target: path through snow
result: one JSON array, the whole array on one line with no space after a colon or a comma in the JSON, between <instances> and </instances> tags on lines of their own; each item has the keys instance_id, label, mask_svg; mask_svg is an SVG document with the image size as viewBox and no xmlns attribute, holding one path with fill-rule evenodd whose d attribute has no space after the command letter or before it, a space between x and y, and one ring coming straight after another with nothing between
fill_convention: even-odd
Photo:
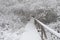
<instances>
[{"instance_id":1,"label":"path through snow","mask_svg":"<svg viewBox=\"0 0 60 40\"><path fill-rule=\"evenodd\" d=\"M25 31L22 35L20 40L41 40L41 39L38 32L37 32L36 28L34 24L34 19L32 18L27 24L25 27Z\"/></svg>"}]
</instances>

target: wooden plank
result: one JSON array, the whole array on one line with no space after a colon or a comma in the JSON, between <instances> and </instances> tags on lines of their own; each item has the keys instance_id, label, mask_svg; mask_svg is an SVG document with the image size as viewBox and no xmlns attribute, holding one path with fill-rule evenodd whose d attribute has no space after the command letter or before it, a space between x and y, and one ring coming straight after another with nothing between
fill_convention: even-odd
<instances>
[{"instance_id":1,"label":"wooden plank","mask_svg":"<svg viewBox=\"0 0 60 40\"><path fill-rule=\"evenodd\" d=\"M48 31L52 33L58 37L60 38L60 34L55 31L47 26L48 25L43 24L42 22L36 19L35 19L38 23L48 30Z\"/></svg>"}]
</instances>

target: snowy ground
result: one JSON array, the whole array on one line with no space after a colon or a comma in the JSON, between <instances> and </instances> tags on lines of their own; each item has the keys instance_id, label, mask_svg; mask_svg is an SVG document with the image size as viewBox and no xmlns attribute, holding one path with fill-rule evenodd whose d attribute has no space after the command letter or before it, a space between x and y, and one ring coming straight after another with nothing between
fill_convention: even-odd
<instances>
[{"instance_id":1,"label":"snowy ground","mask_svg":"<svg viewBox=\"0 0 60 40\"><path fill-rule=\"evenodd\" d=\"M10 15L6 14L8 15L2 15L4 14L0 13L0 40L4 40L2 39L7 40L16 40L14 39L19 40L16 38L20 38L20 35L23 31L24 30L19 30L22 26L22 29L24 25L23 24L20 20L20 18L17 18L19 17L13 14L8 14ZM21 31L21 33L19 32Z\"/></svg>"},{"instance_id":2,"label":"snowy ground","mask_svg":"<svg viewBox=\"0 0 60 40\"><path fill-rule=\"evenodd\" d=\"M0 16L0 40L20 40L21 34L26 31L24 29L26 28L22 25L24 23L20 22L19 17L17 15L14 15L14 14L4 15L0 13L1 16ZM60 40L59 38L56 37L56 36L50 33L47 29L46 32L48 38L47 40ZM55 27L57 27L57 25L59 25L60 24L60 22L52 23L48 25L51 28L57 31L57 32L58 28L55 29ZM8 17L8 16L10 16ZM57 23L57 24L56 23ZM28 29L29 30L29 29Z\"/></svg>"}]
</instances>

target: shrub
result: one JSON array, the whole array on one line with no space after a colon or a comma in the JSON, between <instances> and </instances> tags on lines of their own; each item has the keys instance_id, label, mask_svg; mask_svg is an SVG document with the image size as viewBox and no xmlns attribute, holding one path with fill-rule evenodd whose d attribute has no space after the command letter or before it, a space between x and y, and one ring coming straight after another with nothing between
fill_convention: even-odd
<instances>
[{"instance_id":1,"label":"shrub","mask_svg":"<svg viewBox=\"0 0 60 40\"><path fill-rule=\"evenodd\" d=\"M39 14L38 19L42 22L46 24L47 23L56 22L57 20L57 15L56 11L55 11L52 9L47 9L45 10L41 13Z\"/></svg>"},{"instance_id":2,"label":"shrub","mask_svg":"<svg viewBox=\"0 0 60 40\"><path fill-rule=\"evenodd\" d=\"M53 10L47 10L47 12L45 13L47 13L45 17L47 22L47 23L56 22L57 20L57 13Z\"/></svg>"}]
</instances>

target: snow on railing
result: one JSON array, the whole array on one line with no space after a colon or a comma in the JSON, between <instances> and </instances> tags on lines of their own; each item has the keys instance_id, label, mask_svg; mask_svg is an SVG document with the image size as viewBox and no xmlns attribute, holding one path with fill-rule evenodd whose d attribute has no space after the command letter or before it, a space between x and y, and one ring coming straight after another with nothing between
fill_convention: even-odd
<instances>
[{"instance_id":1,"label":"snow on railing","mask_svg":"<svg viewBox=\"0 0 60 40\"><path fill-rule=\"evenodd\" d=\"M42 22L36 19L35 19L38 23L48 30L48 31L52 33L58 37L60 38L60 34L55 31L47 26L48 25L43 24Z\"/></svg>"}]
</instances>

